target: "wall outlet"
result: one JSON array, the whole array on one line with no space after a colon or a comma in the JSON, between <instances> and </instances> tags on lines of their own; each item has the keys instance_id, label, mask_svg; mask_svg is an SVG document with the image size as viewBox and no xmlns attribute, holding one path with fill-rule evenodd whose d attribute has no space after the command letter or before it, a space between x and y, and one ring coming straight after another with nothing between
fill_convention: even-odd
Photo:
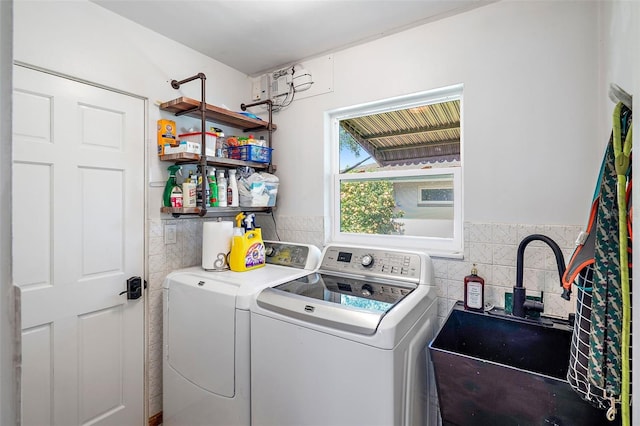
<instances>
[{"instance_id":1,"label":"wall outlet","mask_svg":"<svg viewBox=\"0 0 640 426\"><path fill-rule=\"evenodd\" d=\"M164 230L164 241L165 245L170 244L176 244L177 242L177 225L173 224L175 225L165 225Z\"/></svg>"}]
</instances>

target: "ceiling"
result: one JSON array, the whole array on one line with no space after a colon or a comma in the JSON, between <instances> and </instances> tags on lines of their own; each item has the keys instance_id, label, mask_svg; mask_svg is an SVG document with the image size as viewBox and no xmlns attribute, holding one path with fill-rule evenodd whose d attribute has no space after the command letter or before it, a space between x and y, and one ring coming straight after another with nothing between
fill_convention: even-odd
<instances>
[{"instance_id":1,"label":"ceiling","mask_svg":"<svg viewBox=\"0 0 640 426\"><path fill-rule=\"evenodd\" d=\"M166 36L250 76L255 76L317 56L369 41L422 24L485 5L497 0L265 0L90 0L97 4L156 32Z\"/></svg>"}]
</instances>

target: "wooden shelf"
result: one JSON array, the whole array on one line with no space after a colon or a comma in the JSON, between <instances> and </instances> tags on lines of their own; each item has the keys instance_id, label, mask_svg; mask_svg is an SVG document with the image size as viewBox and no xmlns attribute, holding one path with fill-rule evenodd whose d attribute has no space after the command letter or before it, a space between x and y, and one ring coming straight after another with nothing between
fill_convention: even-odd
<instances>
[{"instance_id":1,"label":"wooden shelf","mask_svg":"<svg viewBox=\"0 0 640 426\"><path fill-rule=\"evenodd\" d=\"M275 168L268 163L264 163L240 160L222 157L217 157L207 156L206 160L208 164L223 167L233 167L248 166L257 169L264 169ZM200 161L200 155L193 153L177 153L173 154L163 155L159 156L160 160L165 161L170 161L176 163L195 163Z\"/></svg>"},{"instance_id":2,"label":"wooden shelf","mask_svg":"<svg viewBox=\"0 0 640 426\"><path fill-rule=\"evenodd\" d=\"M243 114L205 103L205 120L218 124L240 129L246 132L253 132L268 131L268 144L271 145L271 136L276 127L273 123L259 119L252 118ZM199 154L191 153L177 153L159 156L160 161L168 161L177 164L200 164L204 170L205 164L225 168L232 168L246 166L271 172L275 171L275 166L269 163L264 163L211 156L204 158ZM161 212L178 217L182 215L195 215L207 217L234 216L239 212L245 212L268 213L272 211L272 207L207 207L205 214L200 207L192 208L183 208L161 207ZM161 110L172 113L177 116L186 116L198 119L202 119L201 109L200 111L201 101L186 97L182 97L162 103L159 107ZM269 104L269 120L271 120L271 104ZM194 80L191 78L183 82ZM202 123L203 128L206 123Z\"/></svg>"},{"instance_id":3,"label":"wooden shelf","mask_svg":"<svg viewBox=\"0 0 640 426\"><path fill-rule=\"evenodd\" d=\"M272 207L244 207L208 207L205 217L221 217L234 216L241 212L266 213L271 212ZM175 217L185 214L190 215L200 215L201 211L201 207L189 208L184 208L162 207L160 212L171 214Z\"/></svg>"},{"instance_id":4,"label":"wooden shelf","mask_svg":"<svg viewBox=\"0 0 640 426\"><path fill-rule=\"evenodd\" d=\"M246 132L251 131L256 131L269 130L269 122L248 117L242 114L209 104L205 104L206 112L206 118L211 121L220 124L242 129ZM200 118L200 101L186 97L181 97L161 104L159 109L170 112L176 115L185 115L196 118ZM271 123L271 130L276 130L276 125Z\"/></svg>"}]
</instances>

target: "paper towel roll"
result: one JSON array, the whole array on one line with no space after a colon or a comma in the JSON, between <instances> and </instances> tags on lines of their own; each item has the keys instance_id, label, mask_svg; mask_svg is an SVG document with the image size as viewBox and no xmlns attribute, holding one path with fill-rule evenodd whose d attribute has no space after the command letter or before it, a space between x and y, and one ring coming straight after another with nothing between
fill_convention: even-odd
<instances>
[{"instance_id":1,"label":"paper towel roll","mask_svg":"<svg viewBox=\"0 0 640 426\"><path fill-rule=\"evenodd\" d=\"M203 222L202 266L204 270L208 270L219 271L228 269L227 255L230 250L233 232L233 223L229 221L222 221L218 222Z\"/></svg>"}]
</instances>

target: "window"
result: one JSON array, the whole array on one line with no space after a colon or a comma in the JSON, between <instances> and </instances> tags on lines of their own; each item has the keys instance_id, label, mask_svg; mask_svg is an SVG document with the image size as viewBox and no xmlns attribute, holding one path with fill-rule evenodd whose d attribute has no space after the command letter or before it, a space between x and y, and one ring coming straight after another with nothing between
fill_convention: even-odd
<instances>
[{"instance_id":1,"label":"window","mask_svg":"<svg viewBox=\"0 0 640 426\"><path fill-rule=\"evenodd\" d=\"M442 178L437 178L425 185L418 188L417 199L418 197L417 206L435 206L439 205L444 206L453 206L454 196L454 190L451 176L445 176Z\"/></svg>"},{"instance_id":2,"label":"window","mask_svg":"<svg viewBox=\"0 0 640 426\"><path fill-rule=\"evenodd\" d=\"M330 129L332 166L330 176L329 216L331 221L331 240L337 242L383 245L408 248L419 248L442 254L459 254L462 250L461 119L462 85L445 88L334 111L327 114L327 122Z\"/></svg>"}]
</instances>

